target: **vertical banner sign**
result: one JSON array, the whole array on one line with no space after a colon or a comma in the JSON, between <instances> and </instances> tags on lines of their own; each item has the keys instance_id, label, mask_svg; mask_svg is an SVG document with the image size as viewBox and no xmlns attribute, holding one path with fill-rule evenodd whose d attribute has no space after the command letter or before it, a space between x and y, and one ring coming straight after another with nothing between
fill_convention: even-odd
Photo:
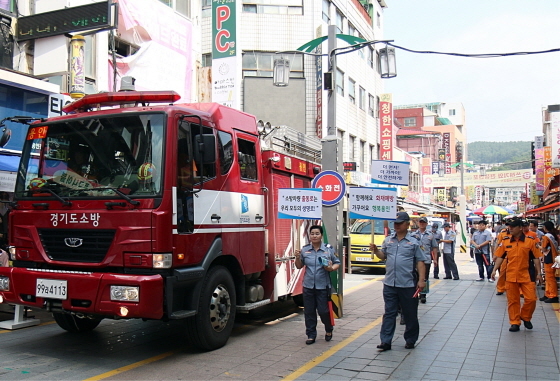
<instances>
[{"instance_id":1,"label":"vertical banner sign","mask_svg":"<svg viewBox=\"0 0 560 381\"><path fill-rule=\"evenodd\" d=\"M447 174L451 174L451 154L450 137L450 133L443 133L443 148L445 151L445 173Z\"/></svg>"},{"instance_id":2,"label":"vertical banner sign","mask_svg":"<svg viewBox=\"0 0 560 381\"><path fill-rule=\"evenodd\" d=\"M532 205L538 205L539 203L539 198L536 191L536 185L534 182L530 184L530 197L531 201L530 201Z\"/></svg>"},{"instance_id":3,"label":"vertical banner sign","mask_svg":"<svg viewBox=\"0 0 560 381\"><path fill-rule=\"evenodd\" d=\"M212 60L212 101L234 108L239 108L239 101L237 98L237 63L236 30L236 0L212 0L212 35L213 39Z\"/></svg>"},{"instance_id":4,"label":"vertical banner sign","mask_svg":"<svg viewBox=\"0 0 560 381\"><path fill-rule=\"evenodd\" d=\"M551 146L552 164L552 168L560 168L560 112L550 112L551 118Z\"/></svg>"},{"instance_id":5,"label":"vertical banner sign","mask_svg":"<svg viewBox=\"0 0 560 381\"><path fill-rule=\"evenodd\" d=\"M439 172L439 166L440 162L437 161L433 161L435 162L432 162L432 175L437 175Z\"/></svg>"},{"instance_id":6,"label":"vertical banner sign","mask_svg":"<svg viewBox=\"0 0 560 381\"><path fill-rule=\"evenodd\" d=\"M322 59L323 61L322 52L322 47L320 43L316 49L315 63L316 65L316 133L317 137L321 139L323 136L323 121L322 117L323 109L322 105L323 95L323 84ZM322 31L321 25L317 29L317 37L321 37Z\"/></svg>"},{"instance_id":7,"label":"vertical banner sign","mask_svg":"<svg viewBox=\"0 0 560 381\"><path fill-rule=\"evenodd\" d=\"M444 188L438 188L437 191L437 203L442 205L445 203L446 195L446 189Z\"/></svg>"},{"instance_id":8,"label":"vertical banner sign","mask_svg":"<svg viewBox=\"0 0 560 381\"><path fill-rule=\"evenodd\" d=\"M422 161L422 178L423 180L424 176L426 176L430 175L432 170L429 158L423 158ZM423 184L422 189L422 193L427 194L431 193L430 192L430 188L425 186L424 187L424 182L422 179L422 184Z\"/></svg>"},{"instance_id":9,"label":"vertical banner sign","mask_svg":"<svg viewBox=\"0 0 560 381\"><path fill-rule=\"evenodd\" d=\"M70 96L75 99L82 98L85 94L85 40L83 36L79 35L74 35L71 39L70 47L71 51L70 76Z\"/></svg>"},{"instance_id":10,"label":"vertical banner sign","mask_svg":"<svg viewBox=\"0 0 560 381\"><path fill-rule=\"evenodd\" d=\"M319 189L302 188L298 189L290 188L280 188L278 195L278 219L309 219L320 220L322 217L322 205L321 190Z\"/></svg>"},{"instance_id":11,"label":"vertical banner sign","mask_svg":"<svg viewBox=\"0 0 560 381\"><path fill-rule=\"evenodd\" d=\"M475 204L479 206L483 205L482 204L483 199L482 196L483 187L479 186L476 186L475 189Z\"/></svg>"},{"instance_id":12,"label":"vertical banner sign","mask_svg":"<svg viewBox=\"0 0 560 381\"><path fill-rule=\"evenodd\" d=\"M544 178L543 183L545 190L549 187L552 180L556 175L560 174L560 168L553 168L553 163L552 146L546 146L543 148L544 158Z\"/></svg>"},{"instance_id":13,"label":"vertical banner sign","mask_svg":"<svg viewBox=\"0 0 560 381\"><path fill-rule=\"evenodd\" d=\"M393 138L393 121L392 98L392 94L380 94L380 101L379 118L381 122L380 133L380 149L379 158L382 160L392 160Z\"/></svg>"},{"instance_id":14,"label":"vertical banner sign","mask_svg":"<svg viewBox=\"0 0 560 381\"><path fill-rule=\"evenodd\" d=\"M540 135L542 136L535 136L535 142L534 147L535 149L539 149L544 147L544 136Z\"/></svg>"},{"instance_id":15,"label":"vertical banner sign","mask_svg":"<svg viewBox=\"0 0 560 381\"><path fill-rule=\"evenodd\" d=\"M535 167L536 185L536 189L539 193L545 190L544 182L544 170L545 172L544 163L544 149L535 149Z\"/></svg>"},{"instance_id":16,"label":"vertical banner sign","mask_svg":"<svg viewBox=\"0 0 560 381\"><path fill-rule=\"evenodd\" d=\"M380 188L358 187L351 187L349 191L349 209L350 213L349 218L362 219L371 219L394 220L397 213L397 197L396 188Z\"/></svg>"},{"instance_id":17,"label":"vertical banner sign","mask_svg":"<svg viewBox=\"0 0 560 381\"><path fill-rule=\"evenodd\" d=\"M408 162L393 161L373 160L371 167L371 183L399 185L409 185L409 171L410 163Z\"/></svg>"}]
</instances>

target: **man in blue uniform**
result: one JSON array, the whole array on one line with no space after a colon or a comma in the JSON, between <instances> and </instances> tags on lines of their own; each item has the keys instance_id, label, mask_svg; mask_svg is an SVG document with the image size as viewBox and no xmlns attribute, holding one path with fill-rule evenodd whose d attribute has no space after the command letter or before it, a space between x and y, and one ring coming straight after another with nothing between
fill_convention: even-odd
<instances>
[{"instance_id":1,"label":"man in blue uniform","mask_svg":"<svg viewBox=\"0 0 560 381\"><path fill-rule=\"evenodd\" d=\"M406 323L404 338L406 342L405 348L410 349L414 348L419 335L419 326L417 313L418 309L418 302L414 296L417 289L422 290L425 286L425 262L426 258L420 247L420 243L407 232L410 225L410 216L405 212L398 212L394 225L394 233L388 236L383 242L381 250L372 242L369 249L379 258L386 261L386 275L384 279L383 295L385 307L380 335L381 344L376 347L382 351L390 350L396 324L397 311L400 304Z\"/></svg>"},{"instance_id":2,"label":"man in blue uniform","mask_svg":"<svg viewBox=\"0 0 560 381\"><path fill-rule=\"evenodd\" d=\"M488 223L484 220L481 220L478 224L478 230L474 232L471 238L471 246L474 250L475 259L478 266L479 278L475 281L484 281L484 268L486 268L486 274L489 282L494 282L491 278L493 267L490 260L490 245L492 241L492 235L486 228Z\"/></svg>"},{"instance_id":3,"label":"man in blue uniform","mask_svg":"<svg viewBox=\"0 0 560 381\"><path fill-rule=\"evenodd\" d=\"M443 260L445 272L446 275L444 279L452 279L452 274L454 280L459 280L458 270L454 259L455 249L456 234L451 228L450 224L447 221L443 226L445 231L444 236L441 242L443 242Z\"/></svg>"},{"instance_id":4,"label":"man in blue uniform","mask_svg":"<svg viewBox=\"0 0 560 381\"><path fill-rule=\"evenodd\" d=\"M433 232L426 229L428 222L426 217L421 217L418 221L419 229L410 235L415 238L419 241L421 249L426 258L425 262L426 283L428 280L429 274L432 261L434 261L434 266L436 266L437 252L437 242L434 236ZM422 303L426 303L426 293L421 292L419 296Z\"/></svg>"},{"instance_id":5,"label":"man in blue uniform","mask_svg":"<svg viewBox=\"0 0 560 381\"><path fill-rule=\"evenodd\" d=\"M439 245L443 237L441 231L437 229L439 228L438 223L434 223L432 226L432 232L436 241L438 246L436 248L436 257L434 265L434 279L439 279L439 259L441 255Z\"/></svg>"}]
</instances>

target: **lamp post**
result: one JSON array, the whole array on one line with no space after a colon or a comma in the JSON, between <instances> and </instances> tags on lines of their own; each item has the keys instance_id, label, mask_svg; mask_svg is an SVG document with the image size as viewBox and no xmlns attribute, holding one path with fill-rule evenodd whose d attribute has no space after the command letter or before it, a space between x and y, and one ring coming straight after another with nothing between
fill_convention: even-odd
<instances>
[{"instance_id":1,"label":"lamp post","mask_svg":"<svg viewBox=\"0 0 560 381\"><path fill-rule=\"evenodd\" d=\"M278 52L279 54L286 53L296 53L317 56L323 55L310 52L327 39L328 45L328 72L324 74L324 88L328 91L327 114L327 136L322 142L322 170L332 170L339 173L343 173L343 156L342 145L337 137L336 118L336 99L337 95L336 76L337 65L336 60L337 54L342 54L340 50L354 51L373 44L391 42L387 40L383 41L377 40L369 41L353 36L336 33L337 29L336 25L328 25L328 37L320 37L305 44L295 51ZM340 203L333 206L323 207L323 223L326 228L327 238L340 256L343 252L342 232L343 224L343 207ZM381 78L392 78L396 76L396 68L395 49L387 46L380 50L380 62L382 70ZM284 87L289 85L290 65L289 60L285 59L281 54L280 58L274 60L273 77L273 84L278 87ZM343 281L343 265L338 270L337 292L342 297ZM351 45L337 48L337 37L347 42ZM342 298L340 298L340 312L342 317Z\"/></svg>"}]
</instances>

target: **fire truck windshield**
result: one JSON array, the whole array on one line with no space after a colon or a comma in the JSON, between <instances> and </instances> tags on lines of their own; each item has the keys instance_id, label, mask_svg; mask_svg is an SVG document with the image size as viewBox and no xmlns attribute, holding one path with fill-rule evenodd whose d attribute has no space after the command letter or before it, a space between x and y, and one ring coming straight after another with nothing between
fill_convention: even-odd
<instances>
[{"instance_id":1,"label":"fire truck windshield","mask_svg":"<svg viewBox=\"0 0 560 381\"><path fill-rule=\"evenodd\" d=\"M144 113L142 114L125 114L83 119L70 119L53 123L37 124L30 126L24 146L21 163L16 183L16 198L53 197L57 196L65 198L118 197L123 195L137 197L152 197L161 194L163 177L163 137L165 113Z\"/></svg>"}]
</instances>

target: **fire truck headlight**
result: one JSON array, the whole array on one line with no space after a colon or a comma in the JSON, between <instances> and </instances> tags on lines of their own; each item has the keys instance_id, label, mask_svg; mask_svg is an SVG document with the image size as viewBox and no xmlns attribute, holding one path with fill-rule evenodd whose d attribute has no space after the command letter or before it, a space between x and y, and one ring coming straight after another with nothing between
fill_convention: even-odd
<instances>
[{"instance_id":1,"label":"fire truck headlight","mask_svg":"<svg viewBox=\"0 0 560 381\"><path fill-rule=\"evenodd\" d=\"M4 276L0 276L0 291L9 291L10 287L10 282L9 278Z\"/></svg>"},{"instance_id":2,"label":"fire truck headlight","mask_svg":"<svg viewBox=\"0 0 560 381\"><path fill-rule=\"evenodd\" d=\"M153 268L170 268L172 264L172 254L153 254Z\"/></svg>"},{"instance_id":3,"label":"fire truck headlight","mask_svg":"<svg viewBox=\"0 0 560 381\"><path fill-rule=\"evenodd\" d=\"M110 289L111 301L120 301L139 302L139 287L129 286L111 286Z\"/></svg>"},{"instance_id":4,"label":"fire truck headlight","mask_svg":"<svg viewBox=\"0 0 560 381\"><path fill-rule=\"evenodd\" d=\"M9 251L10 259L12 260L16 260L16 247L14 246L9 246L8 251Z\"/></svg>"}]
</instances>

